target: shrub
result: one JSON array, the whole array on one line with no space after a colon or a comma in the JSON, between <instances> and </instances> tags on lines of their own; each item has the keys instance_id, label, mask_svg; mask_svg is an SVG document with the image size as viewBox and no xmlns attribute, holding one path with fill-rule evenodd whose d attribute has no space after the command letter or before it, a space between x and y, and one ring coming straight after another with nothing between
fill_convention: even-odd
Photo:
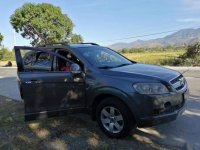
<instances>
[{"instance_id":1,"label":"shrub","mask_svg":"<svg viewBox=\"0 0 200 150\"><path fill-rule=\"evenodd\" d=\"M192 45L188 46L186 53L182 55L184 56L181 57L186 58L195 58L199 56L200 56L200 42L198 42Z\"/></svg>"},{"instance_id":2,"label":"shrub","mask_svg":"<svg viewBox=\"0 0 200 150\"><path fill-rule=\"evenodd\" d=\"M5 60L3 61L11 60L15 60L14 52L12 51L7 50L9 49L3 48L1 49L0 50L0 60Z\"/></svg>"},{"instance_id":3,"label":"shrub","mask_svg":"<svg viewBox=\"0 0 200 150\"><path fill-rule=\"evenodd\" d=\"M198 42L196 43L188 46L185 53L177 58L171 59L163 60L161 64L164 65L180 66L184 65L185 66L200 66L200 42Z\"/></svg>"}]
</instances>

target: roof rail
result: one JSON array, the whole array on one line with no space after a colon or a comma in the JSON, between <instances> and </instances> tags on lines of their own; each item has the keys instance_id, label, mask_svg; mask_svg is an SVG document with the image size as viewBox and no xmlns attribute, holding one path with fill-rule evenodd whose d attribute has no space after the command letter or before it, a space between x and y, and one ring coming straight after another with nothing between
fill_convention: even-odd
<instances>
[{"instance_id":1,"label":"roof rail","mask_svg":"<svg viewBox=\"0 0 200 150\"><path fill-rule=\"evenodd\" d=\"M35 46L37 47L44 47L58 45L66 45L66 46L70 43L63 42L59 42L57 43L52 43L39 45Z\"/></svg>"},{"instance_id":2,"label":"roof rail","mask_svg":"<svg viewBox=\"0 0 200 150\"><path fill-rule=\"evenodd\" d=\"M95 43L88 42L86 43L76 43L79 44L88 44L95 45L99 46L99 45Z\"/></svg>"},{"instance_id":3,"label":"roof rail","mask_svg":"<svg viewBox=\"0 0 200 150\"><path fill-rule=\"evenodd\" d=\"M56 43L52 43L39 45L35 46L37 47L45 47L49 46L60 45L69 46L69 43L63 42L58 43L60 42ZM99 45L95 43L91 43L90 42L86 43L74 43L77 44L87 44L99 46Z\"/></svg>"}]
</instances>

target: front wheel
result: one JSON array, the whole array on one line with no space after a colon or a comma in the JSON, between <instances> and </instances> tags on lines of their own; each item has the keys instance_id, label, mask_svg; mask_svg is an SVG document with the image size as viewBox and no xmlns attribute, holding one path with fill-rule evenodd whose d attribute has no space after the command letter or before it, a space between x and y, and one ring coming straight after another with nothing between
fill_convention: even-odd
<instances>
[{"instance_id":1,"label":"front wheel","mask_svg":"<svg viewBox=\"0 0 200 150\"><path fill-rule=\"evenodd\" d=\"M118 138L126 136L135 125L134 125L132 116L129 110L125 104L120 101L116 98L114 98L110 97L103 100L97 107L97 114L96 112L98 124L105 134L113 138Z\"/></svg>"}]
</instances>

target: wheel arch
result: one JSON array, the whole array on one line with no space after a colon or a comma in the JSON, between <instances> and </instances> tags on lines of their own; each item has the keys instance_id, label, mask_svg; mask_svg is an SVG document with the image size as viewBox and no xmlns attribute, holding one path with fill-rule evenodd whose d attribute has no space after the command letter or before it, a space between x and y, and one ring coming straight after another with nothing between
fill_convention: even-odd
<instances>
[{"instance_id":1,"label":"wheel arch","mask_svg":"<svg viewBox=\"0 0 200 150\"><path fill-rule=\"evenodd\" d=\"M120 101L128 108L131 113L131 115L136 123L138 122L137 108L136 107L133 100L131 100L127 94L122 91L121 90L107 87L99 90L98 91L94 96L92 100L91 106L92 110L91 108L91 114L92 120L96 120L96 109L99 103L105 98L110 97L114 97L118 99Z\"/></svg>"}]
</instances>

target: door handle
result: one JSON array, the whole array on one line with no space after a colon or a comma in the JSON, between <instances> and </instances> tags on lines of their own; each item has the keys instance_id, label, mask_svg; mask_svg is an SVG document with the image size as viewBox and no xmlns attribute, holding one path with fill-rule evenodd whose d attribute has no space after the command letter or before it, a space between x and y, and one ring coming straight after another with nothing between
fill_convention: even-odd
<instances>
[{"instance_id":1,"label":"door handle","mask_svg":"<svg viewBox=\"0 0 200 150\"><path fill-rule=\"evenodd\" d=\"M40 80L32 79L31 82L34 83L38 84L42 82Z\"/></svg>"},{"instance_id":2,"label":"door handle","mask_svg":"<svg viewBox=\"0 0 200 150\"><path fill-rule=\"evenodd\" d=\"M38 84L42 82L42 81L37 80L33 79L29 81L24 82L27 84L29 84L33 83Z\"/></svg>"}]
</instances>

